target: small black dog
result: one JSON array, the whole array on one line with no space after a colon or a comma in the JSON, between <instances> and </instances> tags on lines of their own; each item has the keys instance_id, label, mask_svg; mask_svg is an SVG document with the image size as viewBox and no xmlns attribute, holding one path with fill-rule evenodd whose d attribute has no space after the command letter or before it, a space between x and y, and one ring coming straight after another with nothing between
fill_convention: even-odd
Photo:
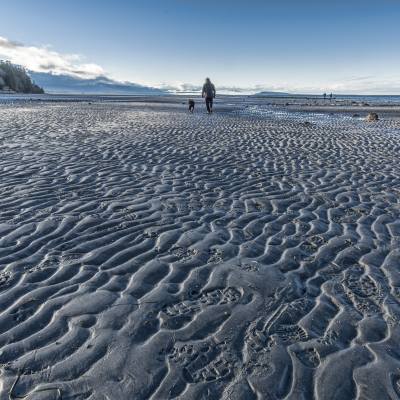
<instances>
[{"instance_id":1,"label":"small black dog","mask_svg":"<svg viewBox=\"0 0 400 400\"><path fill-rule=\"evenodd\" d=\"M194 100L190 99L188 101L189 108L189 112L193 113L194 112L195 102Z\"/></svg>"}]
</instances>

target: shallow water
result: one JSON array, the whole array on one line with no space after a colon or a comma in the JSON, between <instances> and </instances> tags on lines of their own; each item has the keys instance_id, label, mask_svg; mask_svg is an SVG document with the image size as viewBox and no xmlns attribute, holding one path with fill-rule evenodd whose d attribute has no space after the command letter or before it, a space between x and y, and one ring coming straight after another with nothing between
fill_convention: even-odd
<instances>
[{"instance_id":1,"label":"shallow water","mask_svg":"<svg viewBox=\"0 0 400 400\"><path fill-rule=\"evenodd\" d=\"M359 117L353 117L348 114L340 113L325 113L305 112L285 110L275 106L257 105L250 105L252 106L247 106L241 110L235 111L238 115L263 117L272 119L289 120L300 122L323 123L327 123L337 121L360 121L365 118Z\"/></svg>"}]
</instances>

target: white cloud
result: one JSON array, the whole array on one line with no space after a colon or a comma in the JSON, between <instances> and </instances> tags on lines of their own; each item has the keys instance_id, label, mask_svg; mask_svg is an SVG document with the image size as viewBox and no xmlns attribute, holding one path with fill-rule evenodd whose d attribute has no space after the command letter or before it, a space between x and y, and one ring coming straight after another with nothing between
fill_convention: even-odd
<instances>
[{"instance_id":1,"label":"white cloud","mask_svg":"<svg viewBox=\"0 0 400 400\"><path fill-rule=\"evenodd\" d=\"M336 81L320 81L312 85L290 82L285 82L248 86L237 86L225 85L215 82L218 93L235 94L252 94L264 91L278 91L278 92L319 94L325 92L332 92L338 94L400 94L400 76L382 76L377 77L371 76L359 76L341 77ZM32 71L51 73L58 75L66 75L86 79L102 76L109 76L102 67L96 64L84 62L82 56L74 54L63 54L53 50L47 46L30 46L10 40L0 36L0 59L5 59L23 66ZM188 83L172 82L152 86L155 86L171 93L186 94L199 93L202 86Z\"/></svg>"},{"instance_id":2,"label":"white cloud","mask_svg":"<svg viewBox=\"0 0 400 400\"><path fill-rule=\"evenodd\" d=\"M50 72L59 75L63 74L80 78L93 78L106 74L102 67L96 64L82 62L82 57L75 54L61 54L45 46L38 47L34 46L27 46L17 42L11 41L6 38L0 36L0 58L3 58L13 63L21 65L32 71L39 72Z\"/></svg>"},{"instance_id":3,"label":"white cloud","mask_svg":"<svg viewBox=\"0 0 400 400\"><path fill-rule=\"evenodd\" d=\"M373 76L366 76L364 77L355 77L343 80L343 81L334 83L330 86L330 90L337 93L354 94L362 93L383 95L386 94L400 94L400 76L384 76L377 78Z\"/></svg>"},{"instance_id":4,"label":"white cloud","mask_svg":"<svg viewBox=\"0 0 400 400\"><path fill-rule=\"evenodd\" d=\"M217 92L221 94L231 94L244 95L253 94L261 92L281 92L301 94L322 94L323 92L339 94L379 94L383 95L396 94L400 94L400 77L391 76L378 79L372 76L364 76L360 77L345 78L340 81L322 83L320 82L314 85L295 85L288 83L257 85L236 87L238 86L221 85L215 81ZM182 94L200 94L202 86L185 83L178 83L170 84L164 83L156 86L171 93Z\"/></svg>"}]
</instances>

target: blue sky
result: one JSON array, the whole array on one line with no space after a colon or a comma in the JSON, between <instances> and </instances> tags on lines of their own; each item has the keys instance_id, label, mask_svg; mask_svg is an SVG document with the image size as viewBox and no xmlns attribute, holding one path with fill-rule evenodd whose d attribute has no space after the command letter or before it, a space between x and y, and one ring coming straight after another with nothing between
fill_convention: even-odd
<instances>
[{"instance_id":1,"label":"blue sky","mask_svg":"<svg viewBox=\"0 0 400 400\"><path fill-rule=\"evenodd\" d=\"M198 85L209 75L218 86L308 92L319 92L323 90L339 92L400 93L400 31L398 25L400 18L400 0L363 1L359 0L314 1L222 0L83 0L12 0L0 5L1 15L0 38L19 43L19 50L0 50L0 58L12 57L37 69L36 57L46 58L45 51L55 54L72 65L83 66L83 73L87 73L93 66L93 74L103 73L115 79L153 85L167 85L176 86L183 83ZM55 66L55 73L58 65L54 60L48 66Z\"/></svg>"}]
</instances>

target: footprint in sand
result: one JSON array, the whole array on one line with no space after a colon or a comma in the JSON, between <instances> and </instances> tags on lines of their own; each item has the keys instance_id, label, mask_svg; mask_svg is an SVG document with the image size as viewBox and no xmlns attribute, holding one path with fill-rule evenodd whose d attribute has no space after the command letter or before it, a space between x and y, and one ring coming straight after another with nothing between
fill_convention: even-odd
<instances>
[{"instance_id":1,"label":"footprint in sand","mask_svg":"<svg viewBox=\"0 0 400 400\"><path fill-rule=\"evenodd\" d=\"M223 254L221 250L219 249L211 249L210 252L210 256L208 260L207 259L207 263L212 263L217 264L222 262L223 260Z\"/></svg>"},{"instance_id":2,"label":"footprint in sand","mask_svg":"<svg viewBox=\"0 0 400 400\"><path fill-rule=\"evenodd\" d=\"M193 249L181 247L179 247L171 249L170 253L181 261L187 261L196 256L199 252L197 249Z\"/></svg>"},{"instance_id":3,"label":"footprint in sand","mask_svg":"<svg viewBox=\"0 0 400 400\"><path fill-rule=\"evenodd\" d=\"M381 308L374 302L372 298L368 297L360 296L355 293L359 291L359 286L354 286L350 283L346 282L343 282L342 285L344 287L344 291L348 298L350 302L358 312L365 316L370 316L383 313L382 312ZM355 291L352 290L355 289Z\"/></svg>"},{"instance_id":4,"label":"footprint in sand","mask_svg":"<svg viewBox=\"0 0 400 400\"><path fill-rule=\"evenodd\" d=\"M247 354L254 353L258 353L264 351L269 352L276 343L273 337L269 336L264 330L264 323L262 319L260 319L252 322L247 330L245 337L245 342L247 349Z\"/></svg>"},{"instance_id":5,"label":"footprint in sand","mask_svg":"<svg viewBox=\"0 0 400 400\"><path fill-rule=\"evenodd\" d=\"M233 375L234 365L232 361L228 359L226 355L222 354L208 364L203 367L202 365L204 360L199 361L198 365L194 363L183 369L183 375L186 381L190 383L195 383L215 381L223 379L227 379Z\"/></svg>"},{"instance_id":6,"label":"footprint in sand","mask_svg":"<svg viewBox=\"0 0 400 400\"><path fill-rule=\"evenodd\" d=\"M5 271L0 273L0 289L3 288L7 287L8 283L11 278L11 272Z\"/></svg>"},{"instance_id":7,"label":"footprint in sand","mask_svg":"<svg viewBox=\"0 0 400 400\"><path fill-rule=\"evenodd\" d=\"M258 262L253 260L253 261L244 262L239 265L240 269L247 272L258 272L260 268L260 266Z\"/></svg>"},{"instance_id":8,"label":"footprint in sand","mask_svg":"<svg viewBox=\"0 0 400 400\"><path fill-rule=\"evenodd\" d=\"M301 363L307 367L311 368L315 368L319 366L320 362L320 358L318 352L313 348L312 348L300 351L294 353Z\"/></svg>"},{"instance_id":9,"label":"footprint in sand","mask_svg":"<svg viewBox=\"0 0 400 400\"><path fill-rule=\"evenodd\" d=\"M176 304L165 307L162 311L162 318L165 325L172 326L176 329L180 328L193 318L193 315L210 306L211 306L235 303L239 301L242 296L240 291L231 287L223 289L217 289L206 291L197 295L195 299L180 302Z\"/></svg>"},{"instance_id":10,"label":"footprint in sand","mask_svg":"<svg viewBox=\"0 0 400 400\"><path fill-rule=\"evenodd\" d=\"M202 342L194 344L175 345L168 357L172 363L182 369L182 378L188 383L192 383L209 382L228 378L233 375L234 367L234 361L233 357L227 350L227 346L225 342L215 343Z\"/></svg>"},{"instance_id":11,"label":"footprint in sand","mask_svg":"<svg viewBox=\"0 0 400 400\"><path fill-rule=\"evenodd\" d=\"M381 308L384 298L382 291L374 280L369 276L364 274L364 269L356 264L345 273L345 277L342 282L345 292L354 305L354 306L361 314L370 315L382 312Z\"/></svg>"},{"instance_id":12,"label":"footprint in sand","mask_svg":"<svg viewBox=\"0 0 400 400\"><path fill-rule=\"evenodd\" d=\"M277 328L274 333L280 340L286 343L295 343L308 341L309 337L306 331L301 327L297 325L282 325Z\"/></svg>"}]
</instances>

